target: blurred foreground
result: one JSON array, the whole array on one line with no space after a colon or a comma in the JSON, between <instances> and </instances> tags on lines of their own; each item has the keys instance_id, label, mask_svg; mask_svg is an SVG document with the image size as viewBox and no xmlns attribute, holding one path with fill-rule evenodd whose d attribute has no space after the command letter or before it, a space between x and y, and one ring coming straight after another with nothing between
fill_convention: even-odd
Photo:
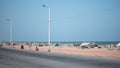
<instances>
[{"instance_id":1,"label":"blurred foreground","mask_svg":"<svg viewBox=\"0 0 120 68\"><path fill-rule=\"evenodd\" d=\"M55 53L42 52L30 51L20 50L12 49L4 48L0 48L0 68L64 68L68 67L71 68L120 68L120 59L116 58L117 59L113 58L97 57L86 56L78 55L80 56L74 55L59 54Z\"/></svg>"}]
</instances>

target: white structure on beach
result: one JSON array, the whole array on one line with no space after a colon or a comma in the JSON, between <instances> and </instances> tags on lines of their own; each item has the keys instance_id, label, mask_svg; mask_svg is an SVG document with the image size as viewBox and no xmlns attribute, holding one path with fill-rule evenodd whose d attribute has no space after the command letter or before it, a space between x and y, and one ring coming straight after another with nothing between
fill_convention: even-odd
<instances>
[{"instance_id":1,"label":"white structure on beach","mask_svg":"<svg viewBox=\"0 0 120 68\"><path fill-rule=\"evenodd\" d=\"M80 46L86 46L90 44L89 42L83 42L83 44L82 42Z\"/></svg>"},{"instance_id":2,"label":"white structure on beach","mask_svg":"<svg viewBox=\"0 0 120 68\"><path fill-rule=\"evenodd\" d=\"M119 43L115 46L120 46L120 43Z\"/></svg>"}]
</instances>

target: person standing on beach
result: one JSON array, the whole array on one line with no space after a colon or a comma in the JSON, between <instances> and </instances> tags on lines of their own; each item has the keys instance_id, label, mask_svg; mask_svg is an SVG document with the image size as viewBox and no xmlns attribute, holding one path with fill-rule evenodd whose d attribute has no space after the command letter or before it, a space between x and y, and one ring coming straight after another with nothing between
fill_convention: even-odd
<instances>
[{"instance_id":1,"label":"person standing on beach","mask_svg":"<svg viewBox=\"0 0 120 68\"><path fill-rule=\"evenodd\" d=\"M39 51L39 48L37 46L35 50L38 51Z\"/></svg>"},{"instance_id":2,"label":"person standing on beach","mask_svg":"<svg viewBox=\"0 0 120 68\"><path fill-rule=\"evenodd\" d=\"M31 42L29 45L29 50L31 50L32 44Z\"/></svg>"},{"instance_id":3,"label":"person standing on beach","mask_svg":"<svg viewBox=\"0 0 120 68\"><path fill-rule=\"evenodd\" d=\"M21 49L24 49L24 47L25 46L21 45Z\"/></svg>"}]
</instances>

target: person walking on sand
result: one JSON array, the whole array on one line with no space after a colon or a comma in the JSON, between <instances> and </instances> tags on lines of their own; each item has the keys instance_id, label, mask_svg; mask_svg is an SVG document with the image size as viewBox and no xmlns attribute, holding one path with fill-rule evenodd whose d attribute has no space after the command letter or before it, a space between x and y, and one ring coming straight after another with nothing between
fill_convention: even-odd
<instances>
[{"instance_id":1,"label":"person walking on sand","mask_svg":"<svg viewBox=\"0 0 120 68\"><path fill-rule=\"evenodd\" d=\"M23 47L25 46L21 45L21 50L25 48Z\"/></svg>"},{"instance_id":2,"label":"person walking on sand","mask_svg":"<svg viewBox=\"0 0 120 68\"><path fill-rule=\"evenodd\" d=\"M29 45L29 50L31 50L32 44L31 42Z\"/></svg>"},{"instance_id":3,"label":"person walking on sand","mask_svg":"<svg viewBox=\"0 0 120 68\"><path fill-rule=\"evenodd\" d=\"M35 50L38 51L39 51L39 48L37 46Z\"/></svg>"}]
</instances>

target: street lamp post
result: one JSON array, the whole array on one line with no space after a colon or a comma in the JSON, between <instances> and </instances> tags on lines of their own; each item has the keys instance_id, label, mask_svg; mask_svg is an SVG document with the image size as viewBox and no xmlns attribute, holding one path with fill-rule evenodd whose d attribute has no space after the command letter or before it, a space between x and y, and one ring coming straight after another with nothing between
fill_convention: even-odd
<instances>
[{"instance_id":1,"label":"street lamp post","mask_svg":"<svg viewBox=\"0 0 120 68\"><path fill-rule=\"evenodd\" d=\"M12 44L11 45L12 41L12 31L13 23L11 19L7 19L10 24L10 35L9 33L10 37L10 40L9 41L11 46Z\"/></svg>"},{"instance_id":2,"label":"street lamp post","mask_svg":"<svg viewBox=\"0 0 120 68\"><path fill-rule=\"evenodd\" d=\"M11 19L10 23L10 27L11 25L10 30L10 45L13 45L11 44L12 42L12 31L13 23Z\"/></svg>"},{"instance_id":3,"label":"street lamp post","mask_svg":"<svg viewBox=\"0 0 120 68\"><path fill-rule=\"evenodd\" d=\"M50 45L50 8L45 5L41 5L44 7L48 8L48 44L49 48L48 46L48 52L51 52Z\"/></svg>"}]
</instances>

